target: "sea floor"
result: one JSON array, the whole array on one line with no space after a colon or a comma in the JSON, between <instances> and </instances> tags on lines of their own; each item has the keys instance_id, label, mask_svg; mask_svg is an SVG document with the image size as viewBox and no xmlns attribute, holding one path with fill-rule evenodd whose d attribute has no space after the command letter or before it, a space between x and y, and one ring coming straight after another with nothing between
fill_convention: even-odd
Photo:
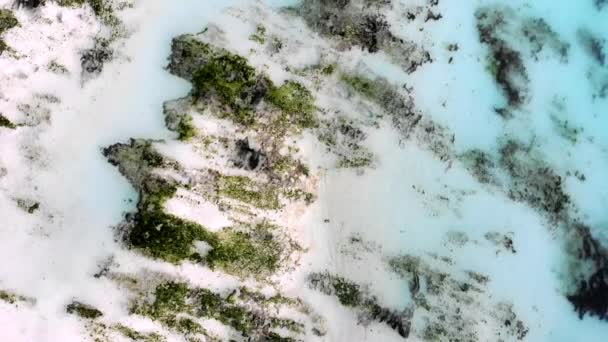
<instances>
[{"instance_id":1,"label":"sea floor","mask_svg":"<svg viewBox=\"0 0 608 342\"><path fill-rule=\"evenodd\" d=\"M246 1L144 0L0 1L0 259L0 341L128 341L604 341L608 333L608 216L608 1L571 1L301 0Z\"/></svg>"}]
</instances>

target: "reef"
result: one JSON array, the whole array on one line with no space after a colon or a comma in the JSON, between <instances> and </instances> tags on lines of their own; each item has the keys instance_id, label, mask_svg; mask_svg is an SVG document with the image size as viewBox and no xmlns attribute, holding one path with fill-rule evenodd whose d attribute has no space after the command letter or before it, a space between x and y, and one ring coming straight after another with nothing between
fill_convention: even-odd
<instances>
[{"instance_id":1,"label":"reef","mask_svg":"<svg viewBox=\"0 0 608 342\"><path fill-rule=\"evenodd\" d=\"M222 295L207 289L190 287L185 283L167 282L157 285L153 292L153 300L146 300L133 302L130 309L132 313L149 317L160 322L169 328L190 337L201 335L214 339L197 321L201 319L214 319L234 329L244 338L259 341L295 341L293 337L280 335L274 329L282 329L296 335L302 332L304 325L300 322L272 314L282 307L301 310L300 304L293 300L280 296L267 297L261 294L243 287L237 289L226 295Z\"/></svg>"},{"instance_id":2,"label":"reef","mask_svg":"<svg viewBox=\"0 0 608 342\"><path fill-rule=\"evenodd\" d=\"M9 49L9 46L1 38L2 34L8 30L13 28L19 24L18 20L17 20L12 11L5 9L0 9L0 56L5 51ZM2 120L0 120L0 125L5 126L2 124Z\"/></svg>"},{"instance_id":3,"label":"reef","mask_svg":"<svg viewBox=\"0 0 608 342\"><path fill-rule=\"evenodd\" d=\"M408 93L404 94L386 80L380 77L373 79L361 74L352 74L346 73L341 76L342 83L353 93L358 95L363 99L371 102L378 106L389 116L394 127L400 134L403 140L413 139L429 150L443 161L450 160L453 156L452 147L455 137L447 128L435 122L416 108L413 97Z\"/></svg>"},{"instance_id":4,"label":"reef","mask_svg":"<svg viewBox=\"0 0 608 342\"><path fill-rule=\"evenodd\" d=\"M398 333L402 338L406 338L410 335L411 322L413 313L408 307L401 311L396 311L383 307L377 303L377 298L367 293L368 291L358 284L342 277L325 272L326 273L313 273L309 275L308 282L310 287L323 293L330 296L335 296L343 306L355 308L359 313L358 319L360 324L366 325L373 321L377 321L385 324Z\"/></svg>"},{"instance_id":5,"label":"reef","mask_svg":"<svg viewBox=\"0 0 608 342\"><path fill-rule=\"evenodd\" d=\"M504 339L506 335L522 341L526 336L529 329L522 320L518 319L511 305L507 303L491 303L491 296L485 288L490 279L485 275L470 271L453 272L454 265L449 258L441 258L437 257L425 258L409 255L401 255L390 259L389 264L392 270L408 281L410 291L414 304L411 309L414 315L425 322L414 333L424 340L429 341L441 340L458 341L476 341L481 338L474 327L480 316L496 330L490 331L497 340Z\"/></svg>"},{"instance_id":6,"label":"reef","mask_svg":"<svg viewBox=\"0 0 608 342\"><path fill-rule=\"evenodd\" d=\"M575 257L571 262L568 270L573 276L573 289L567 296L568 300L573 304L581 319L587 314L594 316L600 319L608 319L608 249L599 242L593 235L589 227L579 223L575 223L570 229L570 241L569 250Z\"/></svg>"},{"instance_id":7,"label":"reef","mask_svg":"<svg viewBox=\"0 0 608 342\"><path fill-rule=\"evenodd\" d=\"M90 49L84 51L81 56L81 61L83 76L86 78L90 78L95 76L99 74L103 69L104 64L109 61L113 58L113 51L110 47L110 40L103 38L97 38L95 41L94 47Z\"/></svg>"},{"instance_id":8,"label":"reef","mask_svg":"<svg viewBox=\"0 0 608 342\"><path fill-rule=\"evenodd\" d=\"M133 139L127 143L117 143L103 149L103 154L129 181L139 194L136 211L127 215L117 231L120 240L129 248L145 256L176 265L187 263L204 266L237 278L262 283L273 283L272 279L290 269L301 248L276 221L276 216L288 203L299 202L310 204L315 196L302 189L303 182L309 175L308 167L297 159L286 142L286 138L317 127L317 111L312 93L299 82L289 81L277 86L251 66L245 58L205 42L191 34L174 38L168 71L194 83L191 93L181 99L169 101L164 104L165 122L168 129L176 132L176 140L201 149L210 158L209 166L198 169L188 168L158 151L155 146L164 142ZM279 294L269 298L245 287L238 288L227 295L171 278L152 289L135 284L137 294L131 306L131 312L157 321L168 329L189 339L204 337L210 340L218 339L206 330L201 320L214 319L231 328L242 337L258 341L293 341L304 332L305 322L277 316L274 312L284 306L310 321L311 312L300 303ZM218 208L233 223L221 228L212 230L199 223L174 215L167 210L168 201L177 201L187 206L184 196L198 196ZM211 135L197 125L194 117L201 115L231 122L238 131ZM117 329L124 334L137 334L126 328Z\"/></svg>"},{"instance_id":9,"label":"reef","mask_svg":"<svg viewBox=\"0 0 608 342\"><path fill-rule=\"evenodd\" d=\"M497 31L504 26L505 14L501 9L483 9L476 12L477 24L477 28L479 35L480 42L488 46L490 51L488 59L488 70L498 84L506 95L509 106L517 107L523 104L527 95L527 91L528 76L521 56L519 52L510 47L506 41L498 35Z\"/></svg>"},{"instance_id":10,"label":"reef","mask_svg":"<svg viewBox=\"0 0 608 342\"><path fill-rule=\"evenodd\" d=\"M0 127L3 127L9 129L15 129L17 126L13 123L7 118L1 114L0 115Z\"/></svg>"},{"instance_id":11,"label":"reef","mask_svg":"<svg viewBox=\"0 0 608 342\"><path fill-rule=\"evenodd\" d=\"M295 10L305 20L312 29L326 36L336 39L340 48L345 49L356 46L371 53L375 53L382 50L386 52L409 73L414 72L421 65L432 61L430 54L413 42L396 36L391 32L389 24L381 12L371 13L365 10L372 7L380 8L388 6L389 2L362 0L335 1L306 0Z\"/></svg>"},{"instance_id":12,"label":"reef","mask_svg":"<svg viewBox=\"0 0 608 342\"><path fill-rule=\"evenodd\" d=\"M104 314L101 311L90 305L78 301L74 301L66 306L66 311L67 313L76 315L86 319L95 319L100 317Z\"/></svg>"}]
</instances>

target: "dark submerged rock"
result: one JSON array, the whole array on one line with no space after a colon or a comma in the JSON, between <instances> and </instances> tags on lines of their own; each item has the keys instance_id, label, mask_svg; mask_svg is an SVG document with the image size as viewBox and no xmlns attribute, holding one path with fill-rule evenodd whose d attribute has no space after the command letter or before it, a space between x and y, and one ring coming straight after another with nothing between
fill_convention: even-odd
<instances>
[{"instance_id":1,"label":"dark submerged rock","mask_svg":"<svg viewBox=\"0 0 608 342\"><path fill-rule=\"evenodd\" d=\"M366 289L360 285L342 277L325 272L323 273L313 273L309 275L308 280L310 287L323 293L337 298L342 305L354 308L359 311L358 319L360 323L366 325L373 321L384 323L394 330L403 338L407 338L410 334L411 322L413 315L413 310L410 308L406 308L402 311L396 311L380 306L377 302L377 298L366 293Z\"/></svg>"},{"instance_id":2,"label":"dark submerged rock","mask_svg":"<svg viewBox=\"0 0 608 342\"><path fill-rule=\"evenodd\" d=\"M236 159L234 162L236 167L243 168L247 170L255 170L261 167L265 163L266 159L265 154L250 147L248 139L242 139L236 141L235 145L236 149Z\"/></svg>"},{"instance_id":3,"label":"dark submerged rock","mask_svg":"<svg viewBox=\"0 0 608 342\"><path fill-rule=\"evenodd\" d=\"M579 40L585 51L595 62L601 66L605 66L606 62L606 50L605 52L606 39L600 38L596 36L590 32L586 30L582 30L578 32Z\"/></svg>"},{"instance_id":4,"label":"dark submerged rock","mask_svg":"<svg viewBox=\"0 0 608 342\"><path fill-rule=\"evenodd\" d=\"M505 40L499 37L497 30L503 26L505 20L504 15L499 9L483 9L476 12L477 26L480 42L485 44L490 48L488 67L496 82L505 93L509 105L515 107L522 105L526 97L527 90L528 76L520 53L509 46Z\"/></svg>"},{"instance_id":5,"label":"dark submerged rock","mask_svg":"<svg viewBox=\"0 0 608 342\"><path fill-rule=\"evenodd\" d=\"M32 8L36 8L43 4L44 4L45 1L43 0L17 0L16 2L17 6L21 7Z\"/></svg>"},{"instance_id":6,"label":"dark submerged rock","mask_svg":"<svg viewBox=\"0 0 608 342\"><path fill-rule=\"evenodd\" d=\"M97 39L93 48L85 50L81 56L81 60L82 72L84 77L93 77L97 75L102 72L104 64L109 61L113 58L113 51L110 46L110 42L105 39L101 38Z\"/></svg>"},{"instance_id":7,"label":"dark submerged rock","mask_svg":"<svg viewBox=\"0 0 608 342\"><path fill-rule=\"evenodd\" d=\"M589 227L581 224L575 224L572 228L575 241L577 245L575 257L590 267L590 271L585 274L580 274L576 290L572 293L568 294L567 298L571 302L581 319L587 314L598 317L600 319L604 320L608 319L608 251L591 233Z\"/></svg>"},{"instance_id":8,"label":"dark submerged rock","mask_svg":"<svg viewBox=\"0 0 608 342\"><path fill-rule=\"evenodd\" d=\"M317 0L306 0L298 8L298 12L313 29L324 35L336 38L345 49L356 46L371 53L377 52L381 50L385 51L405 67L408 73L414 72L418 66L431 61L430 54L419 47L413 42L402 39L396 36L391 32L389 24L383 15L378 13L370 13L373 11L362 11L360 7L346 0L329 1ZM391 2L383 1L365 1L364 8L373 6L378 8L388 6Z\"/></svg>"}]
</instances>

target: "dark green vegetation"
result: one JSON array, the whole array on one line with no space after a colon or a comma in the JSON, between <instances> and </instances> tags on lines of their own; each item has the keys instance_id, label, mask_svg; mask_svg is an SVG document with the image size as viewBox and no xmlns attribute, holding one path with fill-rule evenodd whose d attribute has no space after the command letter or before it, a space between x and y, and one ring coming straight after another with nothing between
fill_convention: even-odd
<instances>
[{"instance_id":1,"label":"dark green vegetation","mask_svg":"<svg viewBox=\"0 0 608 342\"><path fill-rule=\"evenodd\" d=\"M160 342L166 340L162 336L156 333L145 333L139 332L131 328L121 324L118 324L112 327L126 337L134 341L141 342Z\"/></svg>"},{"instance_id":2,"label":"dark green vegetation","mask_svg":"<svg viewBox=\"0 0 608 342\"><path fill-rule=\"evenodd\" d=\"M200 318L215 319L237 331L245 337L256 338L268 337L271 333L277 341L290 341L289 337L283 337L275 333L268 331L268 327L273 328L285 328L296 333L301 332L302 325L292 320L273 316L265 312L269 306L282 305L275 297L267 298L262 295L243 288L236 290L227 296L223 296L207 289L201 288L189 288L186 283L168 282L157 286L154 292L154 300L141 303L134 303L131 309L133 313L143 315L159 321L168 327L184 334L205 334L204 329L194 320Z\"/></svg>"},{"instance_id":3,"label":"dark green vegetation","mask_svg":"<svg viewBox=\"0 0 608 342\"><path fill-rule=\"evenodd\" d=\"M112 10L111 5L109 1L103 0L60 0L60 3L64 6L78 7L87 4L91 7L93 11L97 16L101 16Z\"/></svg>"},{"instance_id":4,"label":"dark green vegetation","mask_svg":"<svg viewBox=\"0 0 608 342\"><path fill-rule=\"evenodd\" d=\"M0 34L1 34L10 29L18 25L19 23L12 11L5 9L0 9Z\"/></svg>"},{"instance_id":5,"label":"dark green vegetation","mask_svg":"<svg viewBox=\"0 0 608 342\"><path fill-rule=\"evenodd\" d=\"M245 176L220 176L218 180L218 194L236 200L246 203L261 209L279 209L281 205L279 201L279 190L272 186L265 186L258 184L251 179Z\"/></svg>"},{"instance_id":6,"label":"dark green vegetation","mask_svg":"<svg viewBox=\"0 0 608 342\"><path fill-rule=\"evenodd\" d=\"M339 299L340 303L346 306L358 306L361 302L361 293L358 285L354 283L345 280L345 279L337 277L333 279L332 285L334 288L336 297Z\"/></svg>"},{"instance_id":7,"label":"dark green vegetation","mask_svg":"<svg viewBox=\"0 0 608 342\"><path fill-rule=\"evenodd\" d=\"M196 136L197 131L196 128L192 122L193 121L191 116L186 115L181 118L177 127L178 137L179 140L183 141L187 141Z\"/></svg>"},{"instance_id":8,"label":"dark green vegetation","mask_svg":"<svg viewBox=\"0 0 608 342\"><path fill-rule=\"evenodd\" d=\"M15 129L16 127L16 125L14 124L7 118L1 114L0 115L0 127L2 127L10 129Z\"/></svg>"},{"instance_id":9,"label":"dark green vegetation","mask_svg":"<svg viewBox=\"0 0 608 342\"><path fill-rule=\"evenodd\" d=\"M217 243L212 246L213 248L206 257L207 261L212 268L220 268L228 273L242 276L251 275L257 277L272 273L279 269L283 246L277 242L271 230L272 227L266 224L258 224L251 228L246 230L238 230L230 228L226 229L217 233Z\"/></svg>"},{"instance_id":10,"label":"dark green vegetation","mask_svg":"<svg viewBox=\"0 0 608 342\"><path fill-rule=\"evenodd\" d=\"M1 300L10 304L14 304L18 302L27 301L27 298L4 290L0 290L0 300Z\"/></svg>"},{"instance_id":11,"label":"dark green vegetation","mask_svg":"<svg viewBox=\"0 0 608 342\"><path fill-rule=\"evenodd\" d=\"M212 268L219 268L229 273L243 275L262 276L276 270L279 266L280 246L274 239L272 234L263 225L259 225L252 229L237 230L236 228L227 228L219 232L212 232L197 224L163 212L164 201L173 196L176 190L174 186L169 185L165 188L161 188L159 192L148 196L147 202L141 204L147 210L141 210L135 215L134 224L128 235L128 241L132 246L140 249L153 256L170 262L177 263L184 259L203 260ZM207 255L202 256L193 249L195 241L204 241L212 248Z\"/></svg>"},{"instance_id":12,"label":"dark green vegetation","mask_svg":"<svg viewBox=\"0 0 608 342\"><path fill-rule=\"evenodd\" d=\"M317 109L314 105L314 98L309 90L299 83L292 81L288 81L278 88L272 87L267 95L267 101L279 108L283 111L283 119L301 128L311 128L316 126L316 118L315 114Z\"/></svg>"},{"instance_id":13,"label":"dark green vegetation","mask_svg":"<svg viewBox=\"0 0 608 342\"><path fill-rule=\"evenodd\" d=\"M70 314L74 314L87 319L95 319L102 316L104 314L100 311L92 306L76 301L74 301L66 306L66 312Z\"/></svg>"},{"instance_id":14,"label":"dark green vegetation","mask_svg":"<svg viewBox=\"0 0 608 342\"><path fill-rule=\"evenodd\" d=\"M264 44L266 40L266 30L264 26L260 25L259 24L256 28L256 32L249 37L250 40L257 42L260 44Z\"/></svg>"},{"instance_id":15,"label":"dark green vegetation","mask_svg":"<svg viewBox=\"0 0 608 342\"><path fill-rule=\"evenodd\" d=\"M212 232L197 224L163 212L164 202L175 194L175 186L168 185L157 193L148 195L146 202L142 203L141 207L147 209L139 211L135 216L134 224L128 235L128 240L131 245L155 257L174 263L187 259L195 261L204 261L212 268L219 268L229 273L244 276L250 275L261 277L276 270L279 266L281 247L275 240L271 232L262 224L257 225L251 229L227 228L219 232ZM204 241L212 248L207 255L203 256L193 249L196 241Z\"/></svg>"},{"instance_id":16,"label":"dark green vegetation","mask_svg":"<svg viewBox=\"0 0 608 342\"><path fill-rule=\"evenodd\" d=\"M342 81L346 84L352 89L363 96L369 99L373 99L378 98L381 94L381 89L377 83L372 80L361 75L353 74L343 74L341 77Z\"/></svg>"},{"instance_id":17,"label":"dark green vegetation","mask_svg":"<svg viewBox=\"0 0 608 342\"><path fill-rule=\"evenodd\" d=\"M255 89L258 82L253 68L249 66L246 59L240 56L227 53L224 53L218 56L211 56L208 62L204 65L194 74L193 81L194 95L198 98L215 98L228 109L227 115L236 122L245 125L252 125L255 119L252 110L258 99ZM258 91L264 91L261 87ZM264 81L260 80L260 84Z\"/></svg>"},{"instance_id":18,"label":"dark green vegetation","mask_svg":"<svg viewBox=\"0 0 608 342\"><path fill-rule=\"evenodd\" d=\"M154 150L149 142L132 141L130 145L117 144L105 149L104 153L115 166L139 189L140 195L136 213L130 217L125 236L127 244L151 256L173 263L178 263L183 260L204 261L210 268L218 268L235 275L245 276L263 277L279 269L281 256L288 249L278 242L272 231L276 227L266 223L250 224L242 224L213 233L198 224L164 212L165 202L176 195L179 183L152 174L153 169L170 163ZM250 180L246 178L226 176L219 180L220 187L218 192L223 195L267 208L276 208L279 200L273 192L255 191L248 188ZM202 255L194 248L197 241L205 242L211 249L206 255Z\"/></svg>"},{"instance_id":19,"label":"dark green vegetation","mask_svg":"<svg viewBox=\"0 0 608 342\"><path fill-rule=\"evenodd\" d=\"M263 118L269 119L274 125L291 126L296 129L313 128L316 124L316 115L317 109L314 105L314 98L309 90L298 82L289 81L282 85L277 87L265 76L257 73L244 57L229 52L223 49L213 47L208 44L199 41L192 36L182 36L174 39L169 70L176 75L192 81L193 85L193 90L192 94L196 101L203 101L219 105L219 115L230 119L236 123L249 127L253 126ZM261 112L256 107L263 101L274 106L281 112L278 118L267 117L272 113Z\"/></svg>"},{"instance_id":20,"label":"dark green vegetation","mask_svg":"<svg viewBox=\"0 0 608 342\"><path fill-rule=\"evenodd\" d=\"M356 307L364 304L364 296L359 285L342 277L337 276L326 273L314 273L309 276L309 282L312 288L317 289L322 292L329 295L335 295L344 306Z\"/></svg>"},{"instance_id":21,"label":"dark green vegetation","mask_svg":"<svg viewBox=\"0 0 608 342\"><path fill-rule=\"evenodd\" d=\"M408 127L408 129L412 129L420 122L421 116L414 113L414 105L412 100L405 97L396 90L394 86L390 84L387 80L379 77L374 79L362 74L354 74L344 73L339 77L349 89L366 99L376 103L386 111L389 115L393 116L395 125Z\"/></svg>"},{"instance_id":22,"label":"dark green vegetation","mask_svg":"<svg viewBox=\"0 0 608 342\"><path fill-rule=\"evenodd\" d=\"M355 308L360 312L359 318L361 323L375 320L386 324L397 332L401 336L405 338L409 336L413 311L407 308L400 312L391 310L383 307L379 305L376 297L368 294L366 289L363 288L358 284L345 278L325 272L326 273L313 273L309 275L308 281L310 287L319 291L327 295L335 296L343 306Z\"/></svg>"},{"instance_id":23,"label":"dark green vegetation","mask_svg":"<svg viewBox=\"0 0 608 342\"><path fill-rule=\"evenodd\" d=\"M403 67L406 72L411 73L424 63L432 61L429 53L418 46L413 42L393 34L389 23L386 19L381 8L389 5L391 1L384 1L370 0L353 2L346 0L329 1L325 0L305 0L300 2L296 11L312 29L327 37L338 40L337 48L344 48L357 47L372 53L383 51ZM431 2L430 6L438 5ZM374 6L375 10L369 11Z\"/></svg>"},{"instance_id":24,"label":"dark green vegetation","mask_svg":"<svg viewBox=\"0 0 608 342\"><path fill-rule=\"evenodd\" d=\"M0 9L0 36L6 31L18 25L19 23L12 11L5 9ZM0 37L0 55L9 48L7 44ZM2 122L3 117L0 114L0 126L4 126Z\"/></svg>"}]
</instances>

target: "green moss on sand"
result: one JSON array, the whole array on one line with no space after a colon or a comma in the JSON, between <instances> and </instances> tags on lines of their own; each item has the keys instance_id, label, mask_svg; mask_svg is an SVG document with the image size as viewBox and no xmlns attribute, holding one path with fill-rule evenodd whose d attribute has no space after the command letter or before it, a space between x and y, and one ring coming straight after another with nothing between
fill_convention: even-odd
<instances>
[{"instance_id":1,"label":"green moss on sand","mask_svg":"<svg viewBox=\"0 0 608 342\"><path fill-rule=\"evenodd\" d=\"M372 80L361 75L355 75L343 74L340 79L346 84L353 90L365 97L369 99L373 99L378 98L381 94L381 90L376 83Z\"/></svg>"},{"instance_id":2,"label":"green moss on sand","mask_svg":"<svg viewBox=\"0 0 608 342\"><path fill-rule=\"evenodd\" d=\"M236 291L225 297L208 289L202 288L189 288L185 283L167 282L157 286L154 293L154 300L134 305L131 310L134 313L149 317L160 322L169 328L184 334L190 334L205 333L202 327L193 319L200 318L214 319L234 329L246 337L251 336L254 332L267 327L282 327L294 331L301 331L302 325L290 319L278 318L268 314L252 308L250 301L254 301L255 305L263 307L270 302L262 296L240 298Z\"/></svg>"},{"instance_id":3,"label":"green moss on sand","mask_svg":"<svg viewBox=\"0 0 608 342\"><path fill-rule=\"evenodd\" d=\"M77 301L74 301L66 306L66 312L70 314L74 314L87 319L95 319L102 316L103 314L101 311L87 304L82 303Z\"/></svg>"},{"instance_id":4,"label":"green moss on sand","mask_svg":"<svg viewBox=\"0 0 608 342\"><path fill-rule=\"evenodd\" d=\"M131 328L121 324L116 324L112 328L120 333L124 336L134 341L141 342L161 342L165 341L165 338L159 334L154 332L146 333L139 332Z\"/></svg>"},{"instance_id":5,"label":"green moss on sand","mask_svg":"<svg viewBox=\"0 0 608 342\"><path fill-rule=\"evenodd\" d=\"M155 299L151 304L147 304L137 307L133 312L150 317L154 319L160 319L172 315L177 312L188 312L190 307L187 301L189 290L186 283L170 282L157 285L154 295Z\"/></svg>"},{"instance_id":6,"label":"green moss on sand","mask_svg":"<svg viewBox=\"0 0 608 342\"><path fill-rule=\"evenodd\" d=\"M64 6L75 7L79 7L85 5L83 4L88 4L92 9L95 14L99 16L103 15L111 10L111 5L109 1L105 0L61 0L60 3Z\"/></svg>"},{"instance_id":7,"label":"green moss on sand","mask_svg":"<svg viewBox=\"0 0 608 342\"><path fill-rule=\"evenodd\" d=\"M197 132L196 127L194 126L192 117L188 115L184 115L181 119L177 127L178 139L182 141L187 141L196 136Z\"/></svg>"},{"instance_id":8,"label":"green moss on sand","mask_svg":"<svg viewBox=\"0 0 608 342\"><path fill-rule=\"evenodd\" d=\"M314 104L314 98L309 90L298 82L293 81L289 81L278 87L272 87L268 93L266 100L282 110L284 119L300 128L310 128L315 127L317 123L315 114L317 109Z\"/></svg>"},{"instance_id":9,"label":"green moss on sand","mask_svg":"<svg viewBox=\"0 0 608 342\"><path fill-rule=\"evenodd\" d=\"M14 304L18 302L28 301L27 300L27 298L13 293L5 290L0 290L0 300L6 302L10 304Z\"/></svg>"},{"instance_id":10,"label":"green moss on sand","mask_svg":"<svg viewBox=\"0 0 608 342\"><path fill-rule=\"evenodd\" d=\"M223 196L249 204L260 209L279 209L281 206L279 200L279 192L274 186L268 185L262 185L258 184L249 178L244 176L225 176L221 175L218 180L218 184L219 188L218 195Z\"/></svg>"},{"instance_id":11,"label":"green moss on sand","mask_svg":"<svg viewBox=\"0 0 608 342\"><path fill-rule=\"evenodd\" d=\"M269 225L260 224L242 229L228 228L218 232L212 232L197 224L164 212L164 203L175 194L177 188L169 182L162 186L156 186L157 192L147 194L139 205L140 209L135 215L133 225L128 234L128 241L131 246L141 250L148 255L173 263L178 263L186 259L197 261L205 261L210 267L221 269L228 273L243 276L252 275L256 277L265 275L274 271L279 268L280 254L282 249L269 230ZM207 255L200 255L194 248L196 241L203 241L212 248Z\"/></svg>"},{"instance_id":12,"label":"green moss on sand","mask_svg":"<svg viewBox=\"0 0 608 342\"><path fill-rule=\"evenodd\" d=\"M6 31L18 25L19 23L17 19L14 15L13 12L7 9L0 9L0 34L2 34Z\"/></svg>"},{"instance_id":13,"label":"green moss on sand","mask_svg":"<svg viewBox=\"0 0 608 342\"><path fill-rule=\"evenodd\" d=\"M259 224L248 230L243 231L232 229L226 229L217 233L217 244L213 245L213 249L208 254L205 259L212 268L219 268L228 273L242 276L253 275L254 277L263 276L274 272L279 268L281 255L283 248L270 231L267 224Z\"/></svg>"},{"instance_id":14,"label":"green moss on sand","mask_svg":"<svg viewBox=\"0 0 608 342\"><path fill-rule=\"evenodd\" d=\"M266 40L266 29L263 25L259 25L256 27L256 31L254 34L250 35L249 39L256 42L260 44L264 44Z\"/></svg>"},{"instance_id":15,"label":"green moss on sand","mask_svg":"<svg viewBox=\"0 0 608 342\"><path fill-rule=\"evenodd\" d=\"M15 129L16 127L16 125L14 124L7 118L1 114L0 115L0 127L2 127L10 129ZM1 52L1 43L0 45L0 54Z\"/></svg>"},{"instance_id":16,"label":"green moss on sand","mask_svg":"<svg viewBox=\"0 0 608 342\"><path fill-rule=\"evenodd\" d=\"M13 12L7 9L0 9L0 36L6 31L18 25L19 23L15 16L14 16ZM0 39L0 55L5 51L9 49L9 46L3 41L5 40ZM7 127L2 125L2 118L5 118L0 115L0 126Z\"/></svg>"},{"instance_id":17,"label":"green moss on sand","mask_svg":"<svg viewBox=\"0 0 608 342\"><path fill-rule=\"evenodd\" d=\"M227 115L236 122L245 125L249 125L253 124L255 120L252 112L251 103L251 90L256 86L256 79L255 70L248 64L246 59L240 56L228 53L225 53L218 56L211 55L209 61L201 68L195 72L193 79L194 95L198 98L207 98L214 97L218 99L221 104L227 107Z\"/></svg>"}]
</instances>

